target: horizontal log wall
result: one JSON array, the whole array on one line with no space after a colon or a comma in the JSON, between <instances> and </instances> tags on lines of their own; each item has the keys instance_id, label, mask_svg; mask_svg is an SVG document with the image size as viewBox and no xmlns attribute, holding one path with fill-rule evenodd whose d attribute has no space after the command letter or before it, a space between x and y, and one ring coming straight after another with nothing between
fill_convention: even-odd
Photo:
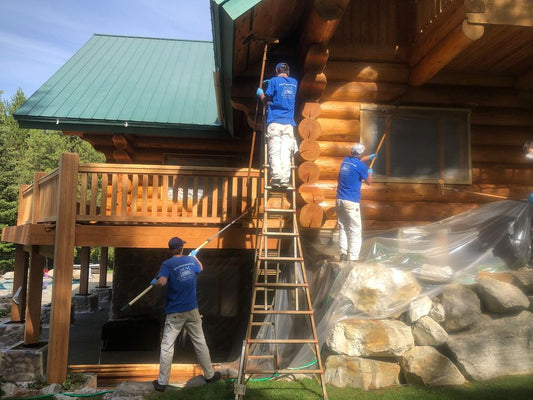
<instances>
[{"instance_id":1,"label":"horizontal log wall","mask_svg":"<svg viewBox=\"0 0 533 400\"><path fill-rule=\"evenodd\" d=\"M409 61L391 53L390 43L406 43L409 34L395 21L396 36L390 33L389 27L377 22L381 18L398 16L397 2L356 0L350 4L329 46L329 59L323 72L328 81L318 102L319 107L303 104L302 115L307 114L298 127L298 133L306 151L298 168L298 177L301 183L298 190L299 216L302 226L332 229L336 227L335 201L337 176L342 159L349 154L352 144L360 139L360 104L373 103L422 107L462 108L471 110L471 139L472 185L453 185L433 183L376 183L362 188L362 216L365 230L383 229L427 223L443 219L487 202L503 199L525 199L533 189L533 165L524 158L521 148L524 142L533 138L533 91L513 88L513 80L499 77L497 86L491 76L452 74L444 72L428 84L418 87L409 86ZM319 151L318 157L308 144L309 139L317 142ZM362 47L373 50L365 54L356 49ZM377 11L378 3L384 10Z\"/></svg>"}]
</instances>

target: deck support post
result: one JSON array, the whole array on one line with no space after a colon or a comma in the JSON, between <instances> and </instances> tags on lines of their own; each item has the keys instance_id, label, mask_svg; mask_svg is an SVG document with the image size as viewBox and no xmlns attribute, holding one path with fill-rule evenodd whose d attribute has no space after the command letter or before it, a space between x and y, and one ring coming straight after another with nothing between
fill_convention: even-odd
<instances>
[{"instance_id":1,"label":"deck support post","mask_svg":"<svg viewBox=\"0 0 533 400\"><path fill-rule=\"evenodd\" d=\"M55 233L54 260L54 272L48 355L47 364L47 383L63 383L66 377L68 360L70 316L72 297L73 257L75 238L76 203L79 156L73 153L64 153L61 158L59 170L59 180L57 210L57 219Z\"/></svg>"},{"instance_id":2,"label":"deck support post","mask_svg":"<svg viewBox=\"0 0 533 400\"><path fill-rule=\"evenodd\" d=\"M28 284L28 291L26 313L26 320L24 332L24 345L31 345L39 343L42 294L43 278L43 270L46 264L46 258L40 255L38 246L32 246L31 251Z\"/></svg>"},{"instance_id":3,"label":"deck support post","mask_svg":"<svg viewBox=\"0 0 533 400\"><path fill-rule=\"evenodd\" d=\"M23 322L25 318L27 283L28 266L26 254L22 245L18 244L15 247L14 271L13 288L13 297L14 301L11 302L11 322L16 323Z\"/></svg>"},{"instance_id":4,"label":"deck support post","mask_svg":"<svg viewBox=\"0 0 533 400\"><path fill-rule=\"evenodd\" d=\"M100 257L99 262L100 266L99 273L99 286L97 287L103 288L107 287L107 277L108 255L108 247L101 247L100 252Z\"/></svg>"},{"instance_id":5,"label":"deck support post","mask_svg":"<svg viewBox=\"0 0 533 400\"><path fill-rule=\"evenodd\" d=\"M80 270L80 282L78 295L89 295L88 287L89 279L90 272L89 274L90 262L90 247L82 247L80 253L80 263L81 261Z\"/></svg>"}]
</instances>

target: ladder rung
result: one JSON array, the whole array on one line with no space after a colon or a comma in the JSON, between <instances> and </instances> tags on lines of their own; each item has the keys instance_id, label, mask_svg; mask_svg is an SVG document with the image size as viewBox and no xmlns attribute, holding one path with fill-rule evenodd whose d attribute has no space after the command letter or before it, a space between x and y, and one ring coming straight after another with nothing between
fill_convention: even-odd
<instances>
[{"instance_id":1,"label":"ladder rung","mask_svg":"<svg viewBox=\"0 0 533 400\"><path fill-rule=\"evenodd\" d=\"M258 355L254 356L249 356L247 357L251 360L260 359L273 359L276 357L273 355Z\"/></svg>"},{"instance_id":2,"label":"ladder rung","mask_svg":"<svg viewBox=\"0 0 533 400\"><path fill-rule=\"evenodd\" d=\"M248 338L247 343L252 344L307 344L309 343L314 344L318 343L318 339L249 339Z\"/></svg>"},{"instance_id":3,"label":"ladder rung","mask_svg":"<svg viewBox=\"0 0 533 400\"><path fill-rule=\"evenodd\" d=\"M297 210L291 208L285 209L281 209L273 208L271 209L269 208L264 210L264 213L295 213L296 211Z\"/></svg>"},{"instance_id":4,"label":"ladder rung","mask_svg":"<svg viewBox=\"0 0 533 400\"><path fill-rule=\"evenodd\" d=\"M252 375L256 375L277 374L323 374L323 370L317 369L283 369L255 370L247 369L244 374Z\"/></svg>"},{"instance_id":5,"label":"ladder rung","mask_svg":"<svg viewBox=\"0 0 533 400\"><path fill-rule=\"evenodd\" d=\"M305 283L272 283L256 282L255 285L256 287L269 288L296 288L300 287L307 288L309 284Z\"/></svg>"},{"instance_id":6,"label":"ladder rung","mask_svg":"<svg viewBox=\"0 0 533 400\"><path fill-rule=\"evenodd\" d=\"M269 322L264 321L260 322L252 322L251 325L254 326L270 326L274 324L273 322Z\"/></svg>"},{"instance_id":7,"label":"ladder rung","mask_svg":"<svg viewBox=\"0 0 533 400\"><path fill-rule=\"evenodd\" d=\"M291 257L271 256L265 256L267 257L258 256L259 260L270 261L303 261L303 257Z\"/></svg>"},{"instance_id":8,"label":"ladder rung","mask_svg":"<svg viewBox=\"0 0 533 400\"><path fill-rule=\"evenodd\" d=\"M298 235L297 233L293 232L271 232L267 231L262 233L266 236L280 236L293 237L297 237Z\"/></svg>"},{"instance_id":9,"label":"ladder rung","mask_svg":"<svg viewBox=\"0 0 533 400\"><path fill-rule=\"evenodd\" d=\"M262 310L267 311L271 309L272 306L270 305L266 305L266 310L265 309L265 305L258 304L254 304L254 309L258 309L256 310L264 309ZM262 314L261 312L260 314Z\"/></svg>"},{"instance_id":10,"label":"ladder rung","mask_svg":"<svg viewBox=\"0 0 533 400\"><path fill-rule=\"evenodd\" d=\"M310 310L258 310L253 312L256 314L267 314L286 315L312 315L314 311Z\"/></svg>"}]
</instances>

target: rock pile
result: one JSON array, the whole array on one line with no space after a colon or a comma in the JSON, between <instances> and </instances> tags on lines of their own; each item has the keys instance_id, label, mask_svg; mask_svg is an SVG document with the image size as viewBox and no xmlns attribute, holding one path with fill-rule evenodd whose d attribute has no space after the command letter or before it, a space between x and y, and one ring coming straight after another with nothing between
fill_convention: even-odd
<instances>
[{"instance_id":1,"label":"rock pile","mask_svg":"<svg viewBox=\"0 0 533 400\"><path fill-rule=\"evenodd\" d=\"M326 342L325 372L326 382L335 386L374 389L405 383L431 386L460 385L469 380L485 380L501 376L533 373L533 316L532 312L533 270L527 269L507 273L485 274L474 285L449 284L440 289L432 297L424 295L412 272L406 272L375 265L358 264L353 267L339 294L350 300L357 313L348 313L347 317L337 322L329 332ZM413 299L405 311L399 311L405 299ZM329 262L326 268L347 268L337 263ZM394 316L383 319L384 310ZM350 318L351 314L360 314L361 318Z\"/></svg>"}]
</instances>

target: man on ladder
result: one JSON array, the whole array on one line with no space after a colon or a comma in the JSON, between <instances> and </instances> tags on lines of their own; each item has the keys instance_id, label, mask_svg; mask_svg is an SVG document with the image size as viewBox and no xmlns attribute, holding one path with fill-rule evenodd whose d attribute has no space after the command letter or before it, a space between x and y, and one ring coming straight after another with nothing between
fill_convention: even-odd
<instances>
[{"instance_id":1,"label":"man on ladder","mask_svg":"<svg viewBox=\"0 0 533 400\"><path fill-rule=\"evenodd\" d=\"M262 164L263 198L262 213L258 213L257 226L261 227L256 246L256 252L250 316L241 355L238 376L234 385L235 400L244 399L247 382L254 376L275 376L289 374L309 374L319 378L322 387L323 399L327 400L324 372L320 354L320 349L306 274L296 214L295 174L290 172L294 168L293 157L296 147L294 136L294 115L297 81L289 76L289 67L285 62L276 65L276 77L271 79L265 91L259 88L256 94L268 108L263 146L263 154L268 161ZM312 361L303 366L291 367L290 360L286 355L288 348L310 348ZM268 169L272 173L269 179Z\"/></svg>"},{"instance_id":2,"label":"man on ladder","mask_svg":"<svg viewBox=\"0 0 533 400\"><path fill-rule=\"evenodd\" d=\"M286 188L290 187L291 160L291 156L297 151L297 147L294 135L294 128L296 124L294 119L295 101L298 85L296 80L289 76L290 72L289 65L283 62L277 64L275 70L276 76L269 80L268 86L264 92L262 88L258 88L256 94L267 107L267 122L266 137L268 141L268 146L269 162L271 170L271 179L270 184L273 189Z\"/></svg>"}]
</instances>

